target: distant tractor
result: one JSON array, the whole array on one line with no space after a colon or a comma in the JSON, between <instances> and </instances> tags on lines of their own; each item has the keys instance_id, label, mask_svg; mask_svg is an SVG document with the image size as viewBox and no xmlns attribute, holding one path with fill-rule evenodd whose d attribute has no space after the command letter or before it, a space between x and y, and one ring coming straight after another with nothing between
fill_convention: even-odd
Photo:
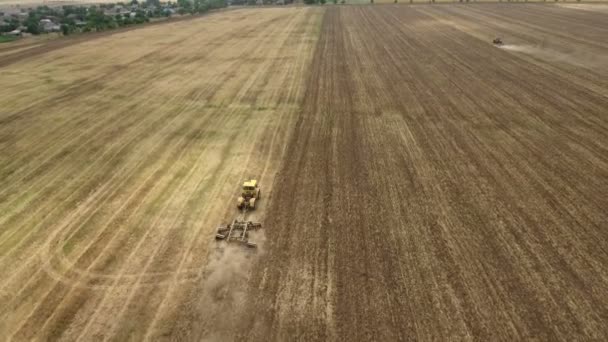
<instances>
[{"instance_id":1,"label":"distant tractor","mask_svg":"<svg viewBox=\"0 0 608 342\"><path fill-rule=\"evenodd\" d=\"M493 42L494 45L503 45L503 42L501 38L498 37L494 39Z\"/></svg>"},{"instance_id":2,"label":"distant tractor","mask_svg":"<svg viewBox=\"0 0 608 342\"><path fill-rule=\"evenodd\" d=\"M256 200L260 199L261 192L258 184L256 180L251 179L243 183L241 196L238 198L237 207L242 210L248 209L255 210Z\"/></svg>"}]
</instances>

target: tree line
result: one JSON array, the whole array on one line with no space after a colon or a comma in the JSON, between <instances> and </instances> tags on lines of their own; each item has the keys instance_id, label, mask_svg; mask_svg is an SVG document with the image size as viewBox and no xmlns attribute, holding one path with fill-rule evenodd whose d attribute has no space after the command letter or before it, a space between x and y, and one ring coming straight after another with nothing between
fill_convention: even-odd
<instances>
[{"instance_id":1,"label":"tree line","mask_svg":"<svg viewBox=\"0 0 608 342\"><path fill-rule=\"evenodd\" d=\"M153 18L169 17L175 13L182 15L204 13L210 10L228 6L225 0L178 0L174 2L162 3L158 0L148 0L139 4L137 0L133 0L127 4L121 2L86 6L65 5L60 7L39 6L28 11L26 16L14 16L3 20L4 24L0 25L0 33L12 31L24 26L26 32L36 35L46 31L42 19L50 19L51 23L46 22L53 27L59 25L60 30L65 36L77 32L101 31L148 22Z\"/></svg>"}]
</instances>

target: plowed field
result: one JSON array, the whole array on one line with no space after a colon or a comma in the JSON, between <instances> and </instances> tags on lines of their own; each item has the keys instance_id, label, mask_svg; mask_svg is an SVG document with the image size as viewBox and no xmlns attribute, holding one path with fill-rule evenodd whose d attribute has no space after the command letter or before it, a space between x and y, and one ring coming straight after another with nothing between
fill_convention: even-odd
<instances>
[{"instance_id":1,"label":"plowed field","mask_svg":"<svg viewBox=\"0 0 608 342\"><path fill-rule=\"evenodd\" d=\"M148 27L69 43L59 40L32 47L23 44L0 53L0 333L12 340L294 340L607 340L608 335L608 22L600 11L547 5L482 4L478 5L394 5L234 10L192 20ZM236 217L235 201L241 181L250 176L260 180L264 197L250 218L263 221L264 232L254 235L260 246L257 254L214 244L215 227ZM498 35L507 43L499 48L490 43Z\"/></svg>"}]
</instances>

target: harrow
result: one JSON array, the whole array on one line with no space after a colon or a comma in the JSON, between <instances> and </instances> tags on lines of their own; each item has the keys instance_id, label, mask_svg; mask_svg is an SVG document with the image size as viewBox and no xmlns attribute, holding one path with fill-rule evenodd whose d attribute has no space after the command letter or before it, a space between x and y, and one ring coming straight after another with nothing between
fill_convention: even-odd
<instances>
[{"instance_id":1,"label":"harrow","mask_svg":"<svg viewBox=\"0 0 608 342\"><path fill-rule=\"evenodd\" d=\"M219 226L217 229L216 240L224 240L230 243L233 242L239 243L248 247L252 248L256 248L257 244L249 241L249 232L253 230L254 231L262 227L261 223L241 220L235 219L232 223L225 225Z\"/></svg>"}]
</instances>

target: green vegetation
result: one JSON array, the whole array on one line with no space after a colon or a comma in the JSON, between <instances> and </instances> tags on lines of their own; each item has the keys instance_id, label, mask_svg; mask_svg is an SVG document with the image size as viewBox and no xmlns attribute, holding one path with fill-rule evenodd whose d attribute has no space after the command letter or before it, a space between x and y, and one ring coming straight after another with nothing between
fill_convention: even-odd
<instances>
[{"instance_id":1,"label":"green vegetation","mask_svg":"<svg viewBox=\"0 0 608 342\"><path fill-rule=\"evenodd\" d=\"M17 29L35 35L48 32L60 32L64 35L82 32L103 31L121 27L149 22L153 18L159 18L168 17L176 13L183 14L197 14L206 12L212 9L227 7L226 0L178 0L174 2L162 3L158 0L147 0L140 2L133 0L128 4L122 2L85 6L66 5L59 7L39 6L34 9L29 9L26 17L14 16L1 20L0 32L10 32Z\"/></svg>"},{"instance_id":2,"label":"green vegetation","mask_svg":"<svg viewBox=\"0 0 608 342\"><path fill-rule=\"evenodd\" d=\"M0 36L0 43L4 43L11 42L17 39L17 37L13 36Z\"/></svg>"},{"instance_id":3,"label":"green vegetation","mask_svg":"<svg viewBox=\"0 0 608 342\"><path fill-rule=\"evenodd\" d=\"M0 32L9 32L14 30L18 28L19 26L19 20L15 18L9 18L11 19L6 19L4 20L2 25L0 25Z\"/></svg>"}]
</instances>

